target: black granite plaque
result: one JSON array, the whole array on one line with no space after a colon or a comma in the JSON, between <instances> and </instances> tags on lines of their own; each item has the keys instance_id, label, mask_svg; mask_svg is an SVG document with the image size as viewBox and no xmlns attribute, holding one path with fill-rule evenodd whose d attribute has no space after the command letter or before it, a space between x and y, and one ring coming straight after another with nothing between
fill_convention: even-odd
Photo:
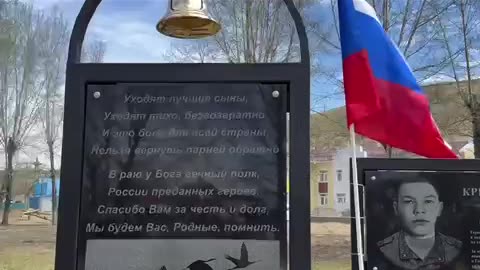
<instances>
[{"instance_id":1,"label":"black granite plaque","mask_svg":"<svg viewBox=\"0 0 480 270\"><path fill-rule=\"evenodd\" d=\"M380 171L366 173L367 254L368 262L368 269L430 269L480 269L480 190L479 186L480 172L446 171L441 172L425 171Z\"/></svg>"},{"instance_id":2,"label":"black granite plaque","mask_svg":"<svg viewBox=\"0 0 480 270\"><path fill-rule=\"evenodd\" d=\"M172 254L195 254L201 246L216 252L225 252L225 248L231 247L239 258L241 250L271 250L274 264L254 263L251 269L280 269L281 252L284 248L286 235L286 168L285 163L286 86L265 84L174 83L170 84L124 84L103 86L89 85L87 93L86 122L81 217L79 241L79 263L86 269L121 269L139 258L128 249L133 247L152 262L143 267L135 264L136 269L158 269L162 266L184 268L190 257L176 257ZM233 268L236 264L213 253L217 267ZM113 266L105 250L119 249L111 255L125 259ZM153 246L160 250L167 248L171 253L161 252L151 253ZM257 261L262 261L262 256L258 255Z\"/></svg>"}]
</instances>

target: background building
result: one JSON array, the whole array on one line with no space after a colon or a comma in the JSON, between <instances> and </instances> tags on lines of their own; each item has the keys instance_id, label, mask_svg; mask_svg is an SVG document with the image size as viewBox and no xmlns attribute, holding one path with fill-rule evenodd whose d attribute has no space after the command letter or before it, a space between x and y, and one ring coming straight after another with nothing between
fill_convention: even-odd
<instances>
[{"instance_id":1,"label":"background building","mask_svg":"<svg viewBox=\"0 0 480 270\"><path fill-rule=\"evenodd\" d=\"M47 177L41 177L33 186L33 193L29 199L29 208L36 209L40 210L42 212L46 212L48 213L52 211L52 183L51 178ZM60 180L57 178L55 182L57 202L58 202L58 198L60 189Z\"/></svg>"},{"instance_id":2,"label":"background building","mask_svg":"<svg viewBox=\"0 0 480 270\"><path fill-rule=\"evenodd\" d=\"M352 149L347 148L336 151L333 162L334 164L333 168L335 176L334 187L334 197L335 208L336 212L345 215L349 215L350 205L350 160L352 156ZM362 146L357 146L356 152L357 158L365 158L368 156L366 151L364 150Z\"/></svg>"},{"instance_id":3,"label":"background building","mask_svg":"<svg viewBox=\"0 0 480 270\"><path fill-rule=\"evenodd\" d=\"M313 216L343 216L348 215L350 207L350 160L352 156L352 150L349 148L344 148L339 150L333 151L327 154L316 154L312 157L311 168L311 211ZM357 146L357 157L360 158L368 156L366 151L361 146Z\"/></svg>"}]
</instances>

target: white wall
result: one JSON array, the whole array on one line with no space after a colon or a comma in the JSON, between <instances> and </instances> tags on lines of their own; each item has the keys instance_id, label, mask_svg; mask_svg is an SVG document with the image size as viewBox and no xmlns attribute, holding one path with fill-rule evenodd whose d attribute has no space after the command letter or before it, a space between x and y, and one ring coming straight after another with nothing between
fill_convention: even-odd
<instances>
[{"instance_id":1,"label":"white wall","mask_svg":"<svg viewBox=\"0 0 480 270\"><path fill-rule=\"evenodd\" d=\"M335 173L334 190L335 210L339 213L349 210L350 206L350 159L352 156L352 148L346 148L337 151L334 162ZM358 158L367 157L367 153L363 149L361 146L357 146L356 153ZM341 180L339 181L337 174L337 171L341 171ZM340 198L345 198L344 200L340 200Z\"/></svg>"},{"instance_id":2,"label":"white wall","mask_svg":"<svg viewBox=\"0 0 480 270\"><path fill-rule=\"evenodd\" d=\"M47 197L45 196L40 198L39 207L41 212L51 212L52 210L52 199L51 197Z\"/></svg>"}]
</instances>

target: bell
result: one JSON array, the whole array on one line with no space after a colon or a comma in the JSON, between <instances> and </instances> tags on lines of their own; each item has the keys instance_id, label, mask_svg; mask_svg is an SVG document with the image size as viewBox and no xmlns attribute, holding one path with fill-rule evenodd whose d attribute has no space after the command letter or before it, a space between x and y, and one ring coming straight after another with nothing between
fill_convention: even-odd
<instances>
[{"instance_id":1,"label":"bell","mask_svg":"<svg viewBox=\"0 0 480 270\"><path fill-rule=\"evenodd\" d=\"M207 14L205 5L203 0L170 0L169 9L166 15L161 19L157 25L157 30L163 34L171 37L187 39L197 39L212 36L219 32L221 28L220 24L213 19Z\"/></svg>"}]
</instances>

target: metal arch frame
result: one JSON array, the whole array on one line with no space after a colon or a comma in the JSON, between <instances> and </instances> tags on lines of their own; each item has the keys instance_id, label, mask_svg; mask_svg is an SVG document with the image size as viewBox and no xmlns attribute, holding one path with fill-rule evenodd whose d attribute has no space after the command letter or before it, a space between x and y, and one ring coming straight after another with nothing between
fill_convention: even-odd
<instances>
[{"instance_id":1,"label":"metal arch frame","mask_svg":"<svg viewBox=\"0 0 480 270\"><path fill-rule=\"evenodd\" d=\"M103 0L86 0L83 5L76 19L72 32L69 47L67 64L72 64L79 63L81 55L83 41L89 24L96 10L102 1ZM299 38L301 54L301 63L309 67L310 69L310 60L308 39L304 23L300 13L292 0L282 0L285 4L294 22L297 32Z\"/></svg>"},{"instance_id":2,"label":"metal arch frame","mask_svg":"<svg viewBox=\"0 0 480 270\"><path fill-rule=\"evenodd\" d=\"M64 119L61 180L59 205L55 270L77 270L77 255L80 211L83 164L83 145L85 121L86 84L108 84L126 82L247 82L282 83L288 85L288 109L290 113L289 146L289 179L296 181L290 187L290 219L289 234L289 264L291 270L302 270L311 269L310 210L310 91L310 55L307 34L300 14L292 0L284 0L294 22L300 42L301 62L297 63L228 64L173 64L169 63L153 64L114 64L80 63L82 46L87 28L101 0L86 0L83 5L76 19L70 40L67 64Z\"/></svg>"}]
</instances>

